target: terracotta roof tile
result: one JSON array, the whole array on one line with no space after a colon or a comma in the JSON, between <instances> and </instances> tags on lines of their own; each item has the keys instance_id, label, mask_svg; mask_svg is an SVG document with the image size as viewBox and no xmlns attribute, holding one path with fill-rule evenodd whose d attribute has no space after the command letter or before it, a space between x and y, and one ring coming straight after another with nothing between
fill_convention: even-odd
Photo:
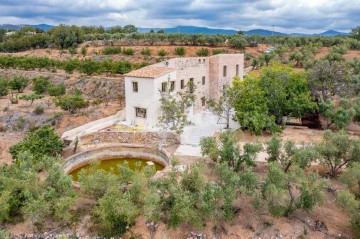
<instances>
[{"instance_id":1,"label":"terracotta roof tile","mask_svg":"<svg viewBox=\"0 0 360 239\"><path fill-rule=\"evenodd\" d=\"M176 69L165 67L161 67L147 66L149 67L144 67L134 71L128 73L124 75L130 77L147 78L151 78L153 79L163 75L171 72L175 70Z\"/></svg>"}]
</instances>

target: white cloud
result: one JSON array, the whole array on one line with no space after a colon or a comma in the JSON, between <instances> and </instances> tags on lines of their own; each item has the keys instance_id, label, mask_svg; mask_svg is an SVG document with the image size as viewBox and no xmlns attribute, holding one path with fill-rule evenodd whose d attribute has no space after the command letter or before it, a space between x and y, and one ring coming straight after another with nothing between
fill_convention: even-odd
<instances>
[{"instance_id":1,"label":"white cloud","mask_svg":"<svg viewBox=\"0 0 360 239\"><path fill-rule=\"evenodd\" d=\"M57 24L61 23L83 25L102 25L107 26L131 24L143 27L169 27L179 25L189 25L241 29L245 30L256 27L270 29L273 24L280 30L289 32L302 31L311 32L331 29L347 31L359 24L360 20L360 0L174 0L170 1L160 0L155 1L150 0L62 0L0 0L0 24L9 23L17 24L22 23L28 23L32 24L39 23Z\"/></svg>"}]
</instances>

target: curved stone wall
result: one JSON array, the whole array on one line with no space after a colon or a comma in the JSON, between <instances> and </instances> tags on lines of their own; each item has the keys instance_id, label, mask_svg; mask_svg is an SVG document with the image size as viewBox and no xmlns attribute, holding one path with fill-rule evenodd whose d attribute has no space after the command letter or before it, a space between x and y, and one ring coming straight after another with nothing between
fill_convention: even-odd
<instances>
[{"instance_id":1,"label":"curved stone wall","mask_svg":"<svg viewBox=\"0 0 360 239\"><path fill-rule=\"evenodd\" d=\"M114 158L134 158L139 159L150 160L158 163L166 167L169 163L169 154L164 150L159 150L142 146L138 146L121 145L117 146L113 146L103 147L92 150L85 151L77 154L73 156L69 157L63 165L64 171L68 174L80 167L81 167L89 163L93 160L106 160Z\"/></svg>"}]
</instances>

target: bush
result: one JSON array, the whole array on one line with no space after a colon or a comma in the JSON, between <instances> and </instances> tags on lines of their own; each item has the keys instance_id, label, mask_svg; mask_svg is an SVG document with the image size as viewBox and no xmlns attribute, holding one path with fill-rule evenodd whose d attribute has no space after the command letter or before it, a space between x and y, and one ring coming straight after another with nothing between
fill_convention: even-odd
<instances>
[{"instance_id":1,"label":"bush","mask_svg":"<svg viewBox=\"0 0 360 239\"><path fill-rule=\"evenodd\" d=\"M123 50L123 54L128 55L134 55L134 50L131 48L124 48Z\"/></svg>"},{"instance_id":2,"label":"bush","mask_svg":"<svg viewBox=\"0 0 360 239\"><path fill-rule=\"evenodd\" d=\"M8 81L4 79L0 79L0 97L2 96L6 96L8 93Z\"/></svg>"},{"instance_id":3,"label":"bush","mask_svg":"<svg viewBox=\"0 0 360 239\"><path fill-rule=\"evenodd\" d=\"M186 49L183 47L179 47L175 48L175 55L182 56L184 56L186 53Z\"/></svg>"},{"instance_id":4,"label":"bush","mask_svg":"<svg viewBox=\"0 0 360 239\"><path fill-rule=\"evenodd\" d=\"M22 93L27 86L29 82L29 79L25 77L20 76L16 76L9 82L9 86L11 90L15 90L19 92L20 93Z\"/></svg>"},{"instance_id":5,"label":"bush","mask_svg":"<svg viewBox=\"0 0 360 239\"><path fill-rule=\"evenodd\" d=\"M34 110L33 112L37 115L40 115L44 113L44 107L41 105L37 105Z\"/></svg>"},{"instance_id":6,"label":"bush","mask_svg":"<svg viewBox=\"0 0 360 239\"><path fill-rule=\"evenodd\" d=\"M48 90L48 85L49 87L50 83L47 78L41 76L36 78L35 78L31 81L33 81L33 85L32 88L35 93L39 95L43 94L44 93Z\"/></svg>"},{"instance_id":7,"label":"bush","mask_svg":"<svg viewBox=\"0 0 360 239\"><path fill-rule=\"evenodd\" d=\"M81 54L85 57L87 53L87 47L85 46L84 45L81 49Z\"/></svg>"},{"instance_id":8,"label":"bush","mask_svg":"<svg viewBox=\"0 0 360 239\"><path fill-rule=\"evenodd\" d=\"M206 48L202 48L196 52L197 56L202 57L208 56L209 54L209 50Z\"/></svg>"},{"instance_id":9,"label":"bush","mask_svg":"<svg viewBox=\"0 0 360 239\"><path fill-rule=\"evenodd\" d=\"M48 88L48 92L50 96L60 96L65 94L66 92L66 88L65 84L61 83L62 84L50 84Z\"/></svg>"},{"instance_id":10,"label":"bush","mask_svg":"<svg viewBox=\"0 0 360 239\"><path fill-rule=\"evenodd\" d=\"M34 161L40 160L45 156L56 156L60 154L65 145L61 140L57 134L55 133L55 129L49 126L50 125L45 125L37 130L30 132L26 135L24 140L10 147L9 151L14 159L18 159L20 153L26 151L30 152L33 156Z\"/></svg>"},{"instance_id":11,"label":"bush","mask_svg":"<svg viewBox=\"0 0 360 239\"><path fill-rule=\"evenodd\" d=\"M36 94L37 93L31 93L33 94L19 96L21 97L19 99L27 101L30 101L31 102L30 105L31 106L35 100L42 99L44 96Z\"/></svg>"},{"instance_id":12,"label":"bush","mask_svg":"<svg viewBox=\"0 0 360 239\"><path fill-rule=\"evenodd\" d=\"M230 41L229 43L231 47L240 49L244 49L247 44L247 42L244 37L233 37Z\"/></svg>"},{"instance_id":13,"label":"bush","mask_svg":"<svg viewBox=\"0 0 360 239\"><path fill-rule=\"evenodd\" d=\"M72 47L68 48L69 53L72 55L73 55L77 54L77 50L76 47Z\"/></svg>"},{"instance_id":14,"label":"bush","mask_svg":"<svg viewBox=\"0 0 360 239\"><path fill-rule=\"evenodd\" d=\"M103 54L107 55L111 55L120 54L121 52L121 48L119 47L107 47L103 49L102 52Z\"/></svg>"},{"instance_id":15,"label":"bush","mask_svg":"<svg viewBox=\"0 0 360 239\"><path fill-rule=\"evenodd\" d=\"M215 55L224 53L228 52L224 49L214 49L213 51L212 49L212 54Z\"/></svg>"},{"instance_id":16,"label":"bush","mask_svg":"<svg viewBox=\"0 0 360 239\"><path fill-rule=\"evenodd\" d=\"M147 48L146 49L142 49L141 52L142 55L145 56L151 56L151 50Z\"/></svg>"},{"instance_id":17,"label":"bush","mask_svg":"<svg viewBox=\"0 0 360 239\"><path fill-rule=\"evenodd\" d=\"M157 52L158 56L164 57L169 54L168 53L168 52L163 49L162 48L159 52L158 50L158 54Z\"/></svg>"},{"instance_id":18,"label":"bush","mask_svg":"<svg viewBox=\"0 0 360 239\"><path fill-rule=\"evenodd\" d=\"M62 108L60 109L68 111L73 114L77 112L80 109L86 108L89 106L89 102L85 100L86 99L82 96L81 92L75 92L69 95L65 95L57 97L54 101L56 106Z\"/></svg>"}]
</instances>

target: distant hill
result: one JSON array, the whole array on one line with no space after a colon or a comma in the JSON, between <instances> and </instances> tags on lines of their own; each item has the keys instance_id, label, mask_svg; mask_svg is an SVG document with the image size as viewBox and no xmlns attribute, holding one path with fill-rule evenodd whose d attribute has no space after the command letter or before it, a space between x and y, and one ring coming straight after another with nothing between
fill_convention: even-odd
<instances>
[{"instance_id":1,"label":"distant hill","mask_svg":"<svg viewBox=\"0 0 360 239\"><path fill-rule=\"evenodd\" d=\"M161 29L162 29L167 33L176 33L195 34L222 34L231 35L236 33L237 32L236 30L216 29L209 28L205 27L187 26L176 26L178 27L170 28L138 28L139 32L143 32L144 33L149 32L152 30L157 31Z\"/></svg>"},{"instance_id":2,"label":"distant hill","mask_svg":"<svg viewBox=\"0 0 360 239\"><path fill-rule=\"evenodd\" d=\"M6 24L1 24L0 27L0 29L13 30L19 30L23 27L26 26L30 26L38 28L43 30L46 31L54 27L55 26L44 24L33 25L25 24L18 25Z\"/></svg>"},{"instance_id":3,"label":"distant hill","mask_svg":"<svg viewBox=\"0 0 360 239\"><path fill-rule=\"evenodd\" d=\"M138 28L139 32L146 33L152 30L156 31L163 30L167 33L176 33L197 34L223 34L230 35L235 34L239 31L235 30L219 29L208 28L206 27L184 26L178 26L173 28ZM246 35L275 36L330 36L345 35L349 35L348 33L340 32L333 30L329 30L325 32L317 34L294 33L288 34L280 32L261 29L254 29L252 30L242 32Z\"/></svg>"},{"instance_id":4,"label":"distant hill","mask_svg":"<svg viewBox=\"0 0 360 239\"><path fill-rule=\"evenodd\" d=\"M260 29L253 29L255 30L244 31L244 34L247 35L253 35L270 36L286 36L287 34L279 32L274 31L274 32L268 30Z\"/></svg>"},{"instance_id":5,"label":"distant hill","mask_svg":"<svg viewBox=\"0 0 360 239\"><path fill-rule=\"evenodd\" d=\"M152 31L150 30L158 31L162 29L167 33L175 33L196 34L221 34L230 35L235 34L239 31L230 29L219 29L203 27L191 26L177 26L172 28L138 28L138 32L145 33ZM333 30L330 30L317 34L294 33L288 34L280 32L261 29L254 29L247 31L243 31L245 35L251 35L270 36L274 35L275 36L329 36L346 35L350 35L347 33L341 32ZM55 26L45 24L31 25L23 24L21 25L4 24L0 25L0 29L15 30L20 30L24 26L31 26L39 28L46 31L54 27ZM110 27L105 28L109 29Z\"/></svg>"}]
</instances>

